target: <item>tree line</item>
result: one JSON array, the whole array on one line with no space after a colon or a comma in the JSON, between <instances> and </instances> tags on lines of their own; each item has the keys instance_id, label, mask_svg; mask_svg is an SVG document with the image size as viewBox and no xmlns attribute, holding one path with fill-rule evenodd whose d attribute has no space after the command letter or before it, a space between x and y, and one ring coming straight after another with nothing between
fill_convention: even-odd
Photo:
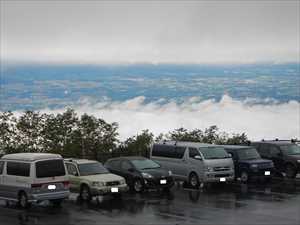
<instances>
[{"instance_id":1,"label":"tree line","mask_svg":"<svg viewBox=\"0 0 300 225\"><path fill-rule=\"evenodd\" d=\"M203 130L199 129L188 130L184 128L179 128L167 133L162 133L156 136L148 130L144 130L139 134L129 137L123 141L119 140L118 127L118 123L109 123L100 118L86 114L80 116L72 109L67 109L65 112L56 114L41 113L36 111L26 111L19 116L17 116L11 112L0 112L0 153L4 154L24 152L58 153L65 157L88 158L103 161L111 157L130 155L140 155L147 156L150 148L153 143L165 140L190 141L217 144L245 144L249 142L246 133L238 134L230 134L220 131L217 126L211 126Z\"/></svg>"}]
</instances>

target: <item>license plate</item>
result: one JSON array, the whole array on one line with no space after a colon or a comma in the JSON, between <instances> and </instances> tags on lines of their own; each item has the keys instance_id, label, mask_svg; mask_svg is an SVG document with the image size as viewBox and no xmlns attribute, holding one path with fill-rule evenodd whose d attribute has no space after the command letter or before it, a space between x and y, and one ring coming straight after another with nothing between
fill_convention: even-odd
<instances>
[{"instance_id":1,"label":"license plate","mask_svg":"<svg viewBox=\"0 0 300 225\"><path fill-rule=\"evenodd\" d=\"M226 178L220 178L220 182L225 182L226 180Z\"/></svg>"},{"instance_id":2,"label":"license plate","mask_svg":"<svg viewBox=\"0 0 300 225\"><path fill-rule=\"evenodd\" d=\"M265 171L265 175L268 176L272 175L271 174L270 171Z\"/></svg>"},{"instance_id":3,"label":"license plate","mask_svg":"<svg viewBox=\"0 0 300 225\"><path fill-rule=\"evenodd\" d=\"M112 189L111 187L111 192L114 193L118 193L118 188L114 187Z\"/></svg>"},{"instance_id":4,"label":"license plate","mask_svg":"<svg viewBox=\"0 0 300 225\"><path fill-rule=\"evenodd\" d=\"M56 185L48 185L48 190L55 190L56 189Z\"/></svg>"},{"instance_id":5,"label":"license plate","mask_svg":"<svg viewBox=\"0 0 300 225\"><path fill-rule=\"evenodd\" d=\"M167 180L160 180L160 184L166 184L167 182Z\"/></svg>"}]
</instances>

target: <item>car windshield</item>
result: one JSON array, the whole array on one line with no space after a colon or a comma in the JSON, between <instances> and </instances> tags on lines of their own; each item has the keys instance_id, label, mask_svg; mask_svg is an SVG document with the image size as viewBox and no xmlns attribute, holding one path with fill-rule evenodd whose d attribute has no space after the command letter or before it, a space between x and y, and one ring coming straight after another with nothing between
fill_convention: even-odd
<instances>
[{"instance_id":1,"label":"car windshield","mask_svg":"<svg viewBox=\"0 0 300 225\"><path fill-rule=\"evenodd\" d=\"M84 164L80 164L78 165L79 171L81 176L93 175L100 174L105 174L110 172L100 163L86 163Z\"/></svg>"},{"instance_id":2,"label":"car windshield","mask_svg":"<svg viewBox=\"0 0 300 225\"><path fill-rule=\"evenodd\" d=\"M244 160L259 159L261 158L256 149L252 148L247 148L249 149L240 149L238 152L238 156L240 160Z\"/></svg>"},{"instance_id":3,"label":"car windshield","mask_svg":"<svg viewBox=\"0 0 300 225\"><path fill-rule=\"evenodd\" d=\"M134 166L139 170L151 169L160 168L160 165L157 163L151 160L147 159L136 159L131 161Z\"/></svg>"},{"instance_id":4,"label":"car windshield","mask_svg":"<svg viewBox=\"0 0 300 225\"><path fill-rule=\"evenodd\" d=\"M296 145L284 145L280 146L280 148L285 154L290 155L300 155L300 147Z\"/></svg>"},{"instance_id":5,"label":"car windshield","mask_svg":"<svg viewBox=\"0 0 300 225\"><path fill-rule=\"evenodd\" d=\"M205 159L216 159L231 158L227 152L225 151L223 147L203 147L198 149L200 150L200 151L203 155Z\"/></svg>"}]
</instances>

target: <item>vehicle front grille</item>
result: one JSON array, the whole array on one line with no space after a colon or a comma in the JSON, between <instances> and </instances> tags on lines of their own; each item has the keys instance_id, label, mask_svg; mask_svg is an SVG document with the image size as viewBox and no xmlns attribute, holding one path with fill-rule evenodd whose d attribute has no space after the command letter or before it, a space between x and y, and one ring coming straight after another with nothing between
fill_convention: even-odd
<instances>
[{"instance_id":1,"label":"vehicle front grille","mask_svg":"<svg viewBox=\"0 0 300 225\"><path fill-rule=\"evenodd\" d=\"M226 171L230 170L230 167L226 166L227 167L214 167L214 171L218 172L221 171Z\"/></svg>"},{"instance_id":2,"label":"vehicle front grille","mask_svg":"<svg viewBox=\"0 0 300 225\"><path fill-rule=\"evenodd\" d=\"M260 163L257 165L261 168L270 168L271 167L271 163L267 162L269 163Z\"/></svg>"},{"instance_id":3,"label":"vehicle front grille","mask_svg":"<svg viewBox=\"0 0 300 225\"><path fill-rule=\"evenodd\" d=\"M106 186L115 186L120 184L120 182L118 181L113 181L111 182L106 182Z\"/></svg>"}]
</instances>

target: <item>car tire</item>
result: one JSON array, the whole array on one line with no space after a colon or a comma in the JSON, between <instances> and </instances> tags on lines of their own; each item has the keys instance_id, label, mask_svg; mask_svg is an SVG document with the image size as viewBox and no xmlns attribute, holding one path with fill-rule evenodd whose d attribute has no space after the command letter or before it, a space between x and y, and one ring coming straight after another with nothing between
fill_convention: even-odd
<instances>
[{"instance_id":1,"label":"car tire","mask_svg":"<svg viewBox=\"0 0 300 225\"><path fill-rule=\"evenodd\" d=\"M249 175L247 171L242 171L241 174L240 178L242 183L248 183L250 179Z\"/></svg>"},{"instance_id":2,"label":"car tire","mask_svg":"<svg viewBox=\"0 0 300 225\"><path fill-rule=\"evenodd\" d=\"M132 189L135 191L133 192L140 193L144 191L144 185L142 181L142 180L137 178L137 179L134 180Z\"/></svg>"},{"instance_id":3,"label":"car tire","mask_svg":"<svg viewBox=\"0 0 300 225\"><path fill-rule=\"evenodd\" d=\"M85 184L81 186L80 193L80 199L83 201L87 202L91 201L91 197L92 199L91 195L90 188L86 185Z\"/></svg>"},{"instance_id":4,"label":"car tire","mask_svg":"<svg viewBox=\"0 0 300 225\"><path fill-rule=\"evenodd\" d=\"M18 206L23 209L25 209L30 208L31 204L28 202L28 198L26 193L23 191L19 193L18 200Z\"/></svg>"},{"instance_id":5,"label":"car tire","mask_svg":"<svg viewBox=\"0 0 300 225\"><path fill-rule=\"evenodd\" d=\"M63 201L63 199L57 199L49 201L52 203L54 207L61 207L61 205Z\"/></svg>"},{"instance_id":6,"label":"car tire","mask_svg":"<svg viewBox=\"0 0 300 225\"><path fill-rule=\"evenodd\" d=\"M189 176L189 180L188 182L190 187L194 188L196 188L194 189L199 188L200 184L198 175L194 172L192 172Z\"/></svg>"},{"instance_id":7,"label":"car tire","mask_svg":"<svg viewBox=\"0 0 300 225\"><path fill-rule=\"evenodd\" d=\"M285 173L287 178L291 178L292 179L296 177L296 169L293 165L289 164L287 164L285 169Z\"/></svg>"}]
</instances>

